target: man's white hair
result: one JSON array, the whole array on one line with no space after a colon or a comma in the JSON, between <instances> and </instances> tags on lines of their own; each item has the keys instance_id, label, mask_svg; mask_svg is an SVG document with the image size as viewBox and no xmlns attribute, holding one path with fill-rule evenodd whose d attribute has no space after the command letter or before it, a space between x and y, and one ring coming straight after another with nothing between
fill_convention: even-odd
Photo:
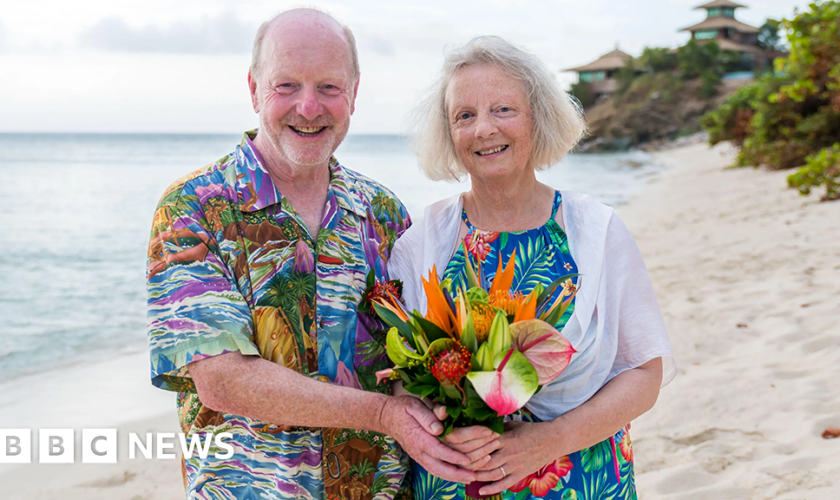
<instances>
[{"instance_id":1,"label":"man's white hair","mask_svg":"<svg viewBox=\"0 0 840 500\"><path fill-rule=\"evenodd\" d=\"M298 8L289 9L279 13L261 25L258 29L256 34L252 51L252 59L250 68L250 72L253 77L257 77L262 61L262 57L263 43L268 30L277 19L287 13L295 11L308 11L315 14L324 16L339 26L347 42L351 57L351 66L353 79L356 80L360 77L360 69L355 37L350 29L327 12L321 9L314 7L300 7Z\"/></svg>"},{"instance_id":2,"label":"man's white hair","mask_svg":"<svg viewBox=\"0 0 840 500\"><path fill-rule=\"evenodd\" d=\"M491 36L481 36L473 39L462 47L454 49L446 54L441 75L428 92L427 96L414 110L412 128L412 144L414 152L418 156L420 169L432 180L461 180L467 173L456 154L449 124L446 97L447 90L455 74L462 68L473 65L492 64L508 75L521 81L525 92L529 99L533 119L533 135L530 166L538 170L544 170L557 163L576 146L586 131L582 110L576 99L560 89L549 71L537 57L499 37Z\"/></svg>"}]
</instances>

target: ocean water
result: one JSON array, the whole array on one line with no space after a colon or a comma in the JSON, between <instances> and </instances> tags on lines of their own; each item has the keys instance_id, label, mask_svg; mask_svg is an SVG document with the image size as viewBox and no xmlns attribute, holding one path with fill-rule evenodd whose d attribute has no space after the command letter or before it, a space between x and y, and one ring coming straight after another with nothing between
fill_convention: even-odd
<instances>
[{"instance_id":1,"label":"ocean water","mask_svg":"<svg viewBox=\"0 0 840 500\"><path fill-rule=\"evenodd\" d=\"M152 215L158 199L168 185L185 174L229 153L240 140L240 135L106 134L0 134L0 381L145 349L145 260ZM393 189L417 218L426 204L469 188L466 184L430 182L419 173L405 137L383 136L349 136L335 154L344 165L376 179ZM641 188L646 179L658 172L645 153L638 152L608 155L572 155L539 178L557 188L585 192L610 205L620 204Z\"/></svg>"}]
</instances>

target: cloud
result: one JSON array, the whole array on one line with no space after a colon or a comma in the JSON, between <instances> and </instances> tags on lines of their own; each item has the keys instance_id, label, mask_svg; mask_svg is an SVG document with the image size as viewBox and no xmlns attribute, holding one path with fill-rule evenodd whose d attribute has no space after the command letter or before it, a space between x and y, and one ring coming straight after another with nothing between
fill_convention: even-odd
<instances>
[{"instance_id":1,"label":"cloud","mask_svg":"<svg viewBox=\"0 0 840 500\"><path fill-rule=\"evenodd\" d=\"M7 46L7 32L5 27L2 21L0 21L0 52L4 52Z\"/></svg>"},{"instance_id":2,"label":"cloud","mask_svg":"<svg viewBox=\"0 0 840 500\"><path fill-rule=\"evenodd\" d=\"M240 21L233 13L213 18L208 18L194 22L180 21L165 27L154 26L132 27L121 18L113 17L102 19L82 33L79 38L81 45L105 51L120 52L150 53L200 54L245 53L250 52L257 26Z\"/></svg>"}]
</instances>

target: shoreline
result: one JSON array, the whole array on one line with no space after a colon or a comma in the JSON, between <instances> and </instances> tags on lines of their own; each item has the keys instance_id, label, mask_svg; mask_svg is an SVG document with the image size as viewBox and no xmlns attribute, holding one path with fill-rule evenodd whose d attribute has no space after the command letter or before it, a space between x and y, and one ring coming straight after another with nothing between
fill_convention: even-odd
<instances>
[{"instance_id":1,"label":"shoreline","mask_svg":"<svg viewBox=\"0 0 840 500\"><path fill-rule=\"evenodd\" d=\"M700 144L653 153L657 160L669 165L644 192L618 211L640 245L660 303L679 367L676 379L662 390L657 406L633 423L639 497L651 500L726 499L835 499L840 485L840 440L825 440L820 435L826 427L840 425L840 354L840 203L819 203L817 194L805 198L786 186L787 171L730 169L736 150L726 143L713 148Z\"/></svg>"},{"instance_id":2,"label":"shoreline","mask_svg":"<svg viewBox=\"0 0 840 500\"><path fill-rule=\"evenodd\" d=\"M649 154L658 165L643 187L616 208L641 248L666 321L679 368L677 378L663 390L655 408L632 423L639 497L652 500L748 499L834 499L840 484L840 440L824 440L819 435L826 426L840 426L840 308L840 203L817 203L818 196L804 197L785 186L786 172L728 168L735 151L727 145L686 144ZM33 446L39 428L76 428L80 428L117 427L121 444L127 432L179 432L174 394L154 388L148 380L148 355L145 350L0 382L0 428L33 428ZM128 460L122 445L118 464L18 465L0 465L0 479L8 496L19 498L113 499L176 499L184 497L178 460Z\"/></svg>"}]
</instances>

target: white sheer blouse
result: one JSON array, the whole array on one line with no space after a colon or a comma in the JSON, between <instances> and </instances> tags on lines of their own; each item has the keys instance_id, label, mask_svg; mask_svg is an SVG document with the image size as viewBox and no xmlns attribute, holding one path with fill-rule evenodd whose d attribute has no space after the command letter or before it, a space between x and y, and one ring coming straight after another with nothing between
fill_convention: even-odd
<instances>
[{"instance_id":1,"label":"white sheer blouse","mask_svg":"<svg viewBox=\"0 0 840 500\"><path fill-rule=\"evenodd\" d=\"M575 300L574 312L562 332L577 351L567 369L531 399L526 407L542 420L551 420L583 404L616 375L661 356L663 364L663 387L676 376L676 365L664 323L647 270L638 247L624 224L611 208L595 201L589 196L561 190L563 221L571 254L581 274L581 285ZM395 244L388 265L390 277L404 282L403 296L408 308L425 312L426 302L420 280L435 265L439 274L443 273L456 248L461 222L462 198L457 195L426 207L424 218L409 228Z\"/></svg>"}]
</instances>

